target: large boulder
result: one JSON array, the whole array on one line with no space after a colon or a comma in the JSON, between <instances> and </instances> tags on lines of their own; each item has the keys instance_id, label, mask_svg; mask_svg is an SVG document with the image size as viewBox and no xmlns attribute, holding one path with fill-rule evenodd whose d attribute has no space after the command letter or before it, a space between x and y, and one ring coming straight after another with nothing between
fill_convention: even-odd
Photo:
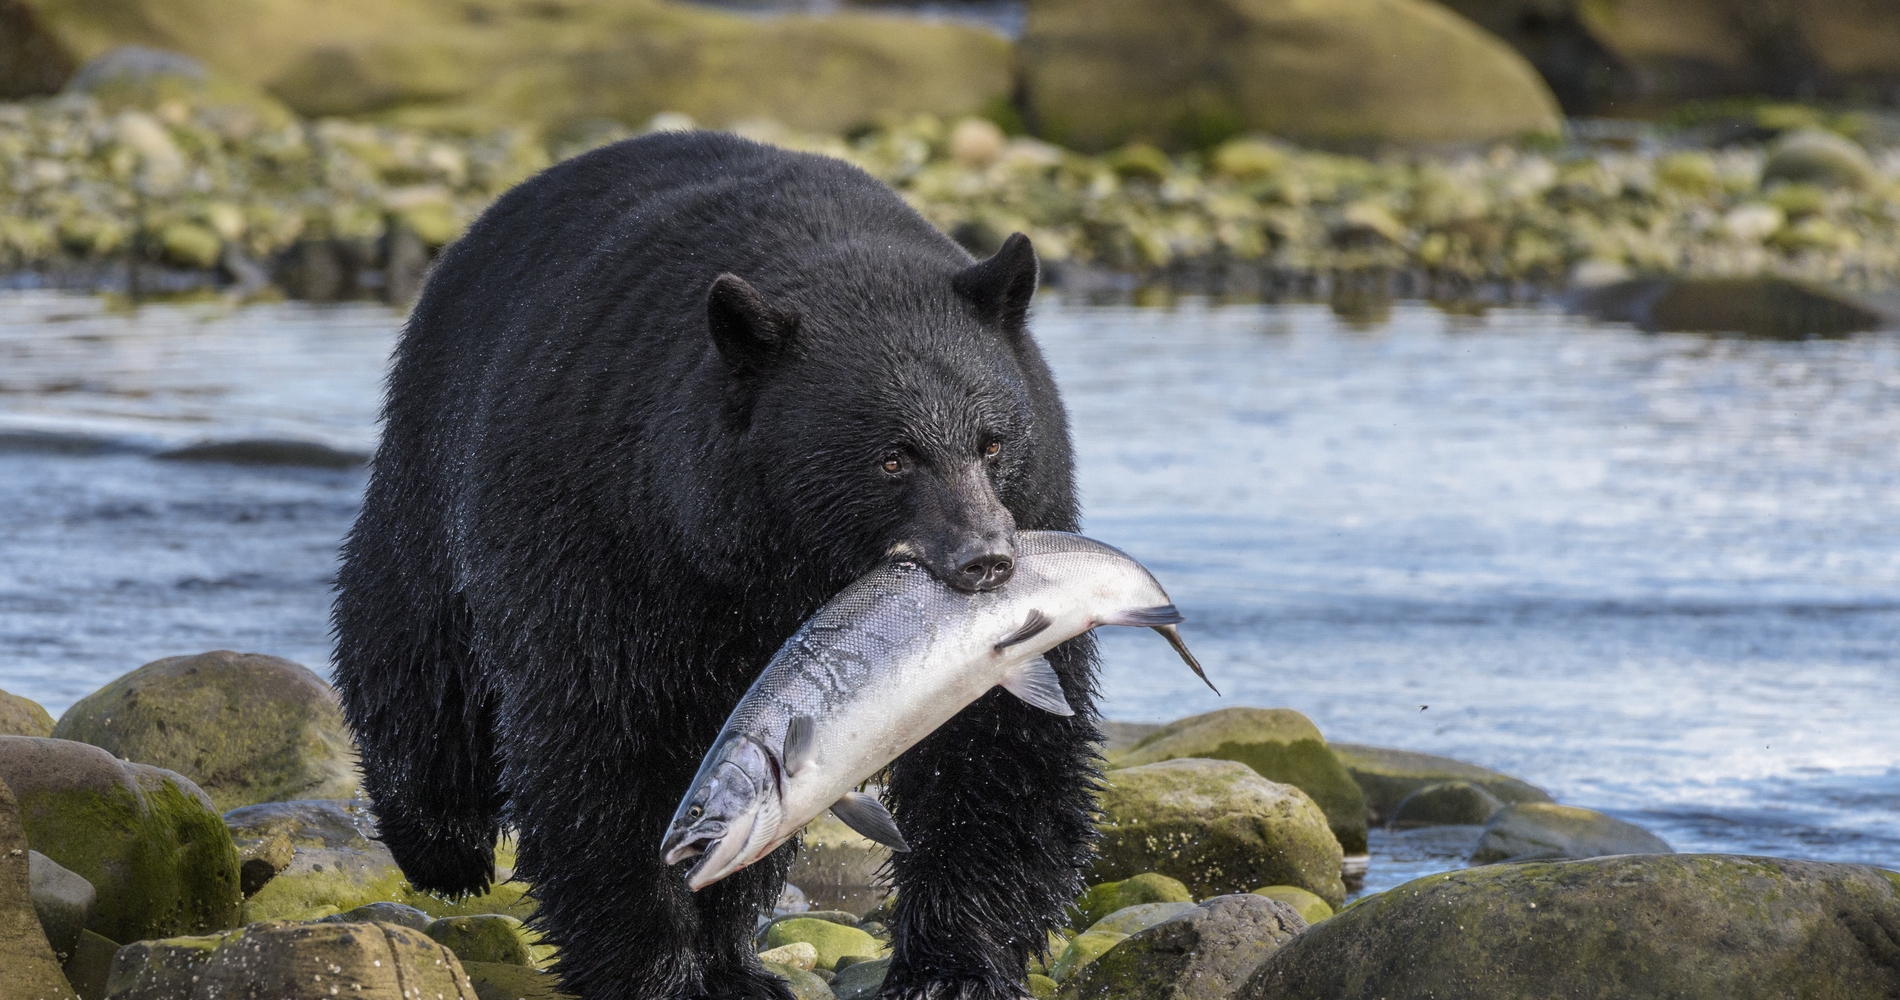
<instances>
[{"instance_id":1,"label":"large boulder","mask_svg":"<svg viewBox=\"0 0 1900 1000\"><path fill-rule=\"evenodd\" d=\"M800 942L810 944L815 950L815 967L828 970L835 969L840 960L848 957L876 958L884 951L883 945L868 933L855 927L828 920L804 916L775 921L767 930L765 943L770 948L777 948Z\"/></svg>"},{"instance_id":2,"label":"large boulder","mask_svg":"<svg viewBox=\"0 0 1900 1000\"><path fill-rule=\"evenodd\" d=\"M0 690L0 735L11 735L41 737L52 736L54 721L48 712L37 703L23 697Z\"/></svg>"},{"instance_id":3,"label":"large boulder","mask_svg":"<svg viewBox=\"0 0 1900 1000\"><path fill-rule=\"evenodd\" d=\"M1364 793L1369 823L1381 826L1388 822L1399 803L1411 794L1425 787L1451 781L1466 781L1483 788L1506 804L1552 801L1550 795L1541 788L1493 770L1451 758L1412 751L1370 745L1333 742L1329 747Z\"/></svg>"},{"instance_id":4,"label":"large boulder","mask_svg":"<svg viewBox=\"0 0 1900 1000\"><path fill-rule=\"evenodd\" d=\"M1111 758L1112 766L1136 766L1181 758L1221 759L1242 762L1266 779L1299 787L1323 810L1346 855L1367 853L1367 823L1364 796L1350 774L1339 763L1316 726L1296 710L1235 707L1177 720L1142 738L1127 751Z\"/></svg>"},{"instance_id":5,"label":"large boulder","mask_svg":"<svg viewBox=\"0 0 1900 1000\"><path fill-rule=\"evenodd\" d=\"M454 953L418 931L394 925L370 923L297 923L263 922L224 935L138 942L119 950L109 982L111 1000L220 1000L227 997L277 1000L327 1000L340 996L373 1000L477 1000L475 991Z\"/></svg>"},{"instance_id":6,"label":"large boulder","mask_svg":"<svg viewBox=\"0 0 1900 1000\"><path fill-rule=\"evenodd\" d=\"M1183 758L1108 772L1098 801L1102 814L1094 878L1114 881L1152 870L1179 880L1197 897L1244 892L1261 885L1288 884L1308 889L1337 907L1344 900L1345 890L1340 871L1342 852L1321 809L1299 788L1269 781L1239 762Z\"/></svg>"},{"instance_id":7,"label":"large boulder","mask_svg":"<svg viewBox=\"0 0 1900 1000\"><path fill-rule=\"evenodd\" d=\"M1469 996L1506 997L1560 995L1570 1000L1766 1000L1787 997L1839 1000L1900 995L1900 966L1894 943L1900 930L1900 874L1862 866L1717 855L1654 855L1466 869L1422 878L1368 898L1305 933L1267 960L1238 995L1251 1000L1299 1000L1361 996L1400 1000Z\"/></svg>"},{"instance_id":8,"label":"large boulder","mask_svg":"<svg viewBox=\"0 0 1900 1000\"><path fill-rule=\"evenodd\" d=\"M1467 781L1455 781L1427 786L1409 795L1395 808L1386 826L1396 831L1431 826L1462 825L1484 825L1498 812L1505 808L1503 802L1484 788Z\"/></svg>"},{"instance_id":9,"label":"large boulder","mask_svg":"<svg viewBox=\"0 0 1900 1000\"><path fill-rule=\"evenodd\" d=\"M1065 981L1060 996L1066 1000L1227 1000L1271 954L1307 928L1306 922L1289 905L1254 894L1217 896L1179 915L1135 932Z\"/></svg>"},{"instance_id":10,"label":"large boulder","mask_svg":"<svg viewBox=\"0 0 1900 1000\"><path fill-rule=\"evenodd\" d=\"M1504 808L1490 819L1470 858L1474 865L1521 859L1586 858L1626 854L1672 854L1672 849L1664 840L1636 825L1588 809L1545 803L1532 803Z\"/></svg>"},{"instance_id":11,"label":"large boulder","mask_svg":"<svg viewBox=\"0 0 1900 1000\"><path fill-rule=\"evenodd\" d=\"M1211 145L1240 132L1265 132L1301 141L1328 143L1436 143L1493 140L1561 130L1557 105L1535 72L1518 54L1452 12L1423 0L1338 0L1322 4L1283 0L1030 0L1021 49L1029 118L1045 139L1093 152L1140 141L1177 149Z\"/></svg>"},{"instance_id":12,"label":"large boulder","mask_svg":"<svg viewBox=\"0 0 1900 1000\"><path fill-rule=\"evenodd\" d=\"M0 996L10 1000L66 1000L76 996L61 968L61 962L42 927L32 894L28 841L21 822L20 806L4 781L0 781L0 971Z\"/></svg>"},{"instance_id":13,"label":"large boulder","mask_svg":"<svg viewBox=\"0 0 1900 1000\"><path fill-rule=\"evenodd\" d=\"M61 716L53 735L98 746L120 757L177 771L199 784L222 812L253 803L312 798L348 798L356 792L355 753L334 691L314 673L289 659L221 651L160 659L129 672L76 703Z\"/></svg>"},{"instance_id":14,"label":"large boulder","mask_svg":"<svg viewBox=\"0 0 1900 1000\"><path fill-rule=\"evenodd\" d=\"M171 771L119 760L95 746L58 739L0 736L0 774L19 801L26 837L34 849L89 881L98 893L88 929L119 942L214 930L235 925L240 919L239 867L235 849L207 795L191 781Z\"/></svg>"}]
</instances>

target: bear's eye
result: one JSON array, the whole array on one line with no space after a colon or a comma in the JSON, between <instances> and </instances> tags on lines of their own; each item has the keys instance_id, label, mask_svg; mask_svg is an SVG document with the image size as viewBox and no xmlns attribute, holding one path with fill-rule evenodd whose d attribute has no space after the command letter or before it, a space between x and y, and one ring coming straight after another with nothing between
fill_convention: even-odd
<instances>
[{"instance_id":1,"label":"bear's eye","mask_svg":"<svg viewBox=\"0 0 1900 1000\"><path fill-rule=\"evenodd\" d=\"M901 473L904 468L903 456L893 453L884 457L881 462L881 468L886 474L895 475Z\"/></svg>"},{"instance_id":2,"label":"bear's eye","mask_svg":"<svg viewBox=\"0 0 1900 1000\"><path fill-rule=\"evenodd\" d=\"M984 446L983 454L986 459L994 459L998 457L1002 449L1002 441L993 439Z\"/></svg>"}]
</instances>

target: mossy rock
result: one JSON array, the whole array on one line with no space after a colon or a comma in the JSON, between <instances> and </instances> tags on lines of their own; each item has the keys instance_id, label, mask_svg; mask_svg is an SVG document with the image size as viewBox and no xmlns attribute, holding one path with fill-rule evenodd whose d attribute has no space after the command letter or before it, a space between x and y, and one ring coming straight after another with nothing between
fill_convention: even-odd
<instances>
[{"instance_id":1,"label":"mossy rock","mask_svg":"<svg viewBox=\"0 0 1900 1000\"><path fill-rule=\"evenodd\" d=\"M1336 905L1344 900L1345 890L1341 877L1342 851L1318 806L1299 788L1266 780L1242 763L1221 760L1181 759L1109 771L1098 800L1102 815L1094 877L1113 880L1152 870L1178 879L1198 898L1245 891L1263 884L1299 885Z\"/></svg>"},{"instance_id":2,"label":"mossy rock","mask_svg":"<svg viewBox=\"0 0 1900 1000\"><path fill-rule=\"evenodd\" d=\"M395 925L368 923L304 923L262 922L219 936L139 942L119 952L108 984L112 995L127 1000L167 1000L180 996L217 997L226 996L269 997L275 1000L326 1000L335 996L436 997L445 1000L476 1000L476 994L456 956L421 932Z\"/></svg>"},{"instance_id":3,"label":"mossy rock","mask_svg":"<svg viewBox=\"0 0 1900 1000\"><path fill-rule=\"evenodd\" d=\"M1130 936L1126 933L1113 931L1084 932L1072 940L1062 954L1052 963L1050 977L1061 984Z\"/></svg>"},{"instance_id":4,"label":"mossy rock","mask_svg":"<svg viewBox=\"0 0 1900 1000\"><path fill-rule=\"evenodd\" d=\"M4 970L6 996L12 997L53 1000L68 1000L76 995L61 968L61 961L45 933L32 896L28 841L22 825L19 805L4 781L0 781L0 970Z\"/></svg>"},{"instance_id":5,"label":"mossy rock","mask_svg":"<svg viewBox=\"0 0 1900 1000\"><path fill-rule=\"evenodd\" d=\"M1292 907L1308 925L1316 924L1333 916L1334 910L1327 902L1311 892L1298 887L1281 885L1264 887L1253 890L1253 894L1276 900Z\"/></svg>"},{"instance_id":6,"label":"mossy rock","mask_svg":"<svg viewBox=\"0 0 1900 1000\"><path fill-rule=\"evenodd\" d=\"M826 981L813 972L782 963L761 960L767 971L785 981L791 990L794 1000L833 1000L833 993Z\"/></svg>"},{"instance_id":7,"label":"mossy rock","mask_svg":"<svg viewBox=\"0 0 1900 1000\"><path fill-rule=\"evenodd\" d=\"M1139 904L1117 910L1090 926L1084 933L1110 932L1132 935L1145 929L1194 909L1196 904L1190 901L1180 902L1163 902Z\"/></svg>"},{"instance_id":8,"label":"mossy rock","mask_svg":"<svg viewBox=\"0 0 1900 1000\"><path fill-rule=\"evenodd\" d=\"M1548 803L1530 803L1506 808L1490 819L1471 856L1473 865L1520 859L1583 858L1627 854L1671 854L1672 848L1660 838L1638 826L1591 810Z\"/></svg>"},{"instance_id":9,"label":"mossy rock","mask_svg":"<svg viewBox=\"0 0 1900 1000\"><path fill-rule=\"evenodd\" d=\"M1269 780L1299 787L1321 807L1345 854L1364 854L1367 849L1367 824L1364 797L1351 775L1342 767L1313 723L1295 710L1238 707L1219 710L1171 722L1110 760L1114 766L1128 767L1181 758L1237 760Z\"/></svg>"},{"instance_id":10,"label":"mossy rock","mask_svg":"<svg viewBox=\"0 0 1900 1000\"><path fill-rule=\"evenodd\" d=\"M73 705L60 718L54 736L96 745L120 757L178 771L201 785L222 811L255 803L299 799L347 798L356 791L355 753L334 692L315 673L291 661L265 655L215 651L158 660L125 674ZM203 231L215 245L216 235Z\"/></svg>"},{"instance_id":11,"label":"mossy rock","mask_svg":"<svg viewBox=\"0 0 1900 1000\"><path fill-rule=\"evenodd\" d=\"M88 880L98 893L88 929L118 942L227 928L240 922L240 900L237 852L205 793L188 779L171 771L119 760L97 747L60 739L0 736L0 778L12 787L19 802L26 837L34 849Z\"/></svg>"},{"instance_id":12,"label":"mossy rock","mask_svg":"<svg viewBox=\"0 0 1900 1000\"><path fill-rule=\"evenodd\" d=\"M1363 900L1298 937L1267 961L1237 995L1248 1000L1316 1000L1350 996L1414 1000L1460 996L1525 997L1563 996L1569 1000L1736 1000L1795 997L1829 1000L1900 995L1900 964L1893 959L1893 928L1900 927L1900 874L1862 866L1721 855L1653 855L1475 868L1425 877Z\"/></svg>"},{"instance_id":13,"label":"mossy rock","mask_svg":"<svg viewBox=\"0 0 1900 1000\"><path fill-rule=\"evenodd\" d=\"M1531 133L1556 135L1562 126L1556 103L1536 73L1518 54L1458 16L1424 0L1339 0L1321 5L1286 0L1190 0L1165 4L1134 0L1031 0L1020 48L1029 119L1045 139L1085 151L1107 150L1138 140L1173 149L1208 147L1241 133L1258 132L1321 143L1452 143L1508 139Z\"/></svg>"},{"instance_id":14,"label":"mossy rock","mask_svg":"<svg viewBox=\"0 0 1900 1000\"><path fill-rule=\"evenodd\" d=\"M569 995L560 991L558 975L518 965L463 961L462 965L479 1000L569 1000Z\"/></svg>"},{"instance_id":15,"label":"mossy rock","mask_svg":"<svg viewBox=\"0 0 1900 1000\"><path fill-rule=\"evenodd\" d=\"M1866 190L1876 182L1879 175L1866 152L1854 141L1838 134L1818 129L1803 129L1788 134L1776 142L1763 166L1761 179L1764 185L1776 182L1803 183L1829 189Z\"/></svg>"},{"instance_id":16,"label":"mossy rock","mask_svg":"<svg viewBox=\"0 0 1900 1000\"><path fill-rule=\"evenodd\" d=\"M817 951L816 968L833 970L840 959L849 956L878 957L884 950L883 945L867 933L857 928L826 920L802 917L775 922L766 932L766 945L775 948L801 941L811 944Z\"/></svg>"},{"instance_id":17,"label":"mossy rock","mask_svg":"<svg viewBox=\"0 0 1900 1000\"><path fill-rule=\"evenodd\" d=\"M1219 896L1133 934L1066 979L1059 995L1066 1000L1226 1000L1272 953L1306 929L1307 925L1289 905L1254 894Z\"/></svg>"},{"instance_id":18,"label":"mossy rock","mask_svg":"<svg viewBox=\"0 0 1900 1000\"><path fill-rule=\"evenodd\" d=\"M531 948L535 941L521 921L505 914L479 914L437 919L426 927L427 935L446 947L462 960L527 966L534 965Z\"/></svg>"},{"instance_id":19,"label":"mossy rock","mask_svg":"<svg viewBox=\"0 0 1900 1000\"><path fill-rule=\"evenodd\" d=\"M1037 973L1032 973L1027 976L1026 983L1031 996L1037 1000L1053 1000L1059 993L1060 986L1053 978Z\"/></svg>"},{"instance_id":20,"label":"mossy rock","mask_svg":"<svg viewBox=\"0 0 1900 1000\"><path fill-rule=\"evenodd\" d=\"M1369 745L1333 742L1330 748L1364 794L1368 819L1372 825L1385 825L1398 804L1413 792L1428 786L1454 780L1468 781L1483 788L1507 804L1551 801L1549 794L1536 786L1493 770L1451 758L1418 752Z\"/></svg>"},{"instance_id":21,"label":"mossy rock","mask_svg":"<svg viewBox=\"0 0 1900 1000\"><path fill-rule=\"evenodd\" d=\"M1185 885L1178 880L1156 872L1145 872L1123 880L1092 885L1074 904L1072 925L1078 929L1086 929L1111 914L1132 906L1151 903L1172 903L1193 902L1193 897Z\"/></svg>"},{"instance_id":22,"label":"mossy rock","mask_svg":"<svg viewBox=\"0 0 1900 1000\"><path fill-rule=\"evenodd\" d=\"M1454 781L1428 786L1413 793L1400 802L1387 824L1391 829L1400 830L1431 826L1458 825L1483 825L1505 806L1500 799L1483 788L1468 781Z\"/></svg>"},{"instance_id":23,"label":"mossy rock","mask_svg":"<svg viewBox=\"0 0 1900 1000\"><path fill-rule=\"evenodd\" d=\"M11 735L37 737L47 737L52 735L54 721L48 712L34 701L0 690L0 735Z\"/></svg>"}]
</instances>

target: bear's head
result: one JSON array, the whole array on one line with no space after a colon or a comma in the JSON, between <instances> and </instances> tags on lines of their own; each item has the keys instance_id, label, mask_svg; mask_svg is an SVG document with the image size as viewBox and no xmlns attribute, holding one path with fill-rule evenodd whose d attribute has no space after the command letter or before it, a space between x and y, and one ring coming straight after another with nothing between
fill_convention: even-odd
<instances>
[{"instance_id":1,"label":"bear's head","mask_svg":"<svg viewBox=\"0 0 1900 1000\"><path fill-rule=\"evenodd\" d=\"M933 254L921 259L834 259L834 278L756 287L734 274L720 274L707 291L708 328L729 382L730 429L743 440L755 509L769 523L758 526L782 559L816 561L809 569L848 579L889 557L912 559L958 589L974 591L999 587L1013 574L1018 521L1050 521L1049 507L1072 513L1067 429L1051 378L1026 329L1026 314L1037 283L1038 261L1028 239L1017 233L994 256L979 262Z\"/></svg>"}]
</instances>

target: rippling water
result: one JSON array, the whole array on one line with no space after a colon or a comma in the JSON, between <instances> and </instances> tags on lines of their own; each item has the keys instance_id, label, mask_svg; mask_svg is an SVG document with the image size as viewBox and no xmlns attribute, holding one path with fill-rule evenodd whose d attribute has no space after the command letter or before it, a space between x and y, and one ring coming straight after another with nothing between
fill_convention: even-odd
<instances>
[{"instance_id":1,"label":"rippling water","mask_svg":"<svg viewBox=\"0 0 1900 1000\"><path fill-rule=\"evenodd\" d=\"M1227 698L1211 695L1152 636L1109 630L1104 682L1111 717L1157 721L1226 704L1289 705L1309 714L1330 737L1452 754L1539 782L1564 802L1602 809L1653 828L1678 848L1900 865L1900 350L1888 335L1799 343L1646 335L1535 310L1496 310L1480 319L1403 306L1375 327L1345 325L1322 307L1091 308L1043 300L1035 325L1074 417L1089 531L1149 561L1193 620L1183 629ZM148 454L167 445L245 437L294 437L361 451L373 444L379 375L399 318L377 306L183 306L110 313L98 299L19 294L0 301L0 685L60 710L113 676L155 657L224 646L326 662L325 612L336 546L358 503L362 474L154 462ZM1456 864L1462 840L1377 835L1369 889Z\"/></svg>"}]
</instances>

